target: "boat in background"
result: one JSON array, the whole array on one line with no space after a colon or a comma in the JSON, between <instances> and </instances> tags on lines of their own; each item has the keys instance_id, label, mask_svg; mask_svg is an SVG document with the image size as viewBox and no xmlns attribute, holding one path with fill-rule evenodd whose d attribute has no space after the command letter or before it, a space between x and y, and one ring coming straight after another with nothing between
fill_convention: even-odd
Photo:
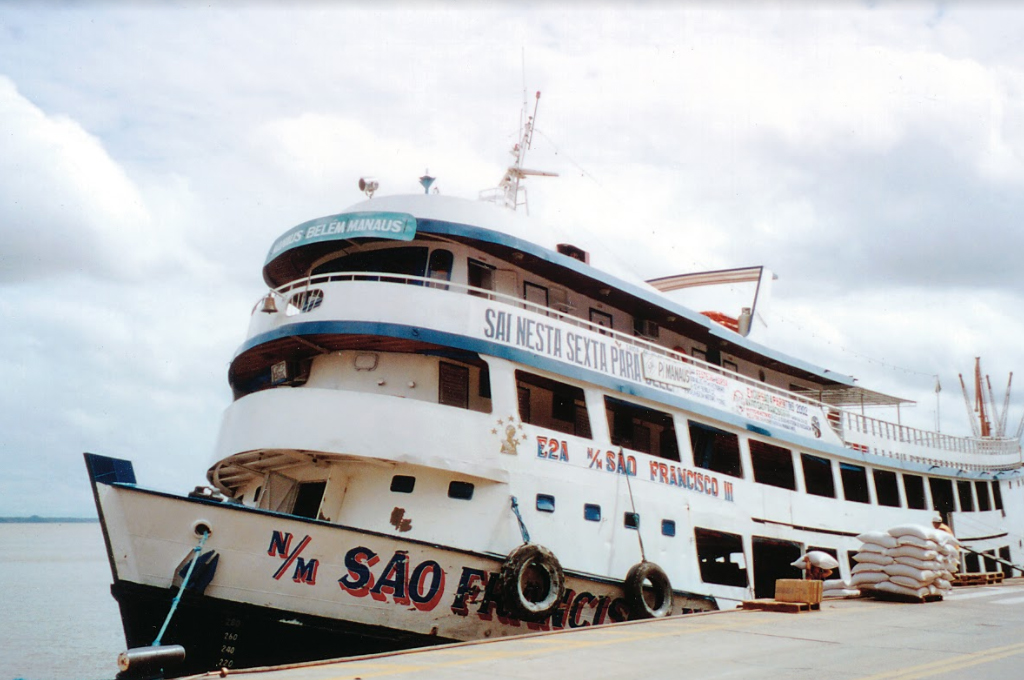
<instances>
[{"instance_id":1,"label":"boat in background","mask_svg":"<svg viewBox=\"0 0 1024 680\"><path fill-rule=\"evenodd\" d=\"M836 556L846 577L863 531L911 522L928 524L938 510L968 548L966 571L995 570L998 561L1020 562L1023 507L1020 435L1007 437L1005 426L962 438L868 417L864 407L907 403L757 342L758 302L733 319L704 314L670 300L670 290L743 277L765 291L773 276L761 267L643 281L612 277L566 236L522 216L523 161L533 131L531 115L494 201L470 201L429 193L431 177L423 177L424 194L376 198L377 182L360 180L369 200L289 229L272 244L262 270L269 289L254 306L246 338L231 362L228 375L234 398L223 419L206 488L177 496L141 486L129 461L85 454L128 644L123 672L182 674L318 659L716 609L772 594L775 580L799 575L791 563L808 549ZM173 668L151 648L183 647Z\"/></svg>"}]
</instances>

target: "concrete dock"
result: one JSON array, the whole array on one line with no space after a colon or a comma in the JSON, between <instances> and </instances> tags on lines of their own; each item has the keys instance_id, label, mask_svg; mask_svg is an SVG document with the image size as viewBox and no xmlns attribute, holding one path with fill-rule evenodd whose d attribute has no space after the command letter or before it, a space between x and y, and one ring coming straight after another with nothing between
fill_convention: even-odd
<instances>
[{"instance_id":1,"label":"concrete dock","mask_svg":"<svg viewBox=\"0 0 1024 680\"><path fill-rule=\"evenodd\" d=\"M231 671L226 675L237 680L344 680L377 678L429 680L555 678L611 679L650 678L752 678L835 680L890 680L1024 677L1024 579L1013 579L999 585L955 589L943 602L916 604L884 602L868 599L825 601L820 610L795 614L735 610L475 642L389 654L274 668ZM216 672L198 678L225 677Z\"/></svg>"}]
</instances>

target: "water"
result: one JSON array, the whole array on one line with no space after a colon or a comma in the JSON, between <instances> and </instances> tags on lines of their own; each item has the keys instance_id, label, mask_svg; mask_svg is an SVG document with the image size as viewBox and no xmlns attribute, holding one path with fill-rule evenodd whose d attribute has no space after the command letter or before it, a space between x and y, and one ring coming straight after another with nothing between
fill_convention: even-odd
<instances>
[{"instance_id":1,"label":"water","mask_svg":"<svg viewBox=\"0 0 1024 680\"><path fill-rule=\"evenodd\" d=\"M27 680L108 680L117 674L116 656L126 646L116 603L110 594L111 575L99 523L37 524L0 524L0 680L23 678Z\"/></svg>"}]
</instances>

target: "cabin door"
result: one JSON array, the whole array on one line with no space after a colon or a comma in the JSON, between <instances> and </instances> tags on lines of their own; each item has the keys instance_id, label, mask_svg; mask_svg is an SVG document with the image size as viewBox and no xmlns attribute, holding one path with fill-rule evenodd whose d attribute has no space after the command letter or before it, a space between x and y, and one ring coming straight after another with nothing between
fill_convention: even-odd
<instances>
[{"instance_id":1,"label":"cabin door","mask_svg":"<svg viewBox=\"0 0 1024 680\"><path fill-rule=\"evenodd\" d=\"M754 598L773 598L775 591L775 580L780 579L800 579L802 571L790 565L802 555L802 546L798 543L771 538L754 536L752 542L754 593Z\"/></svg>"}]
</instances>

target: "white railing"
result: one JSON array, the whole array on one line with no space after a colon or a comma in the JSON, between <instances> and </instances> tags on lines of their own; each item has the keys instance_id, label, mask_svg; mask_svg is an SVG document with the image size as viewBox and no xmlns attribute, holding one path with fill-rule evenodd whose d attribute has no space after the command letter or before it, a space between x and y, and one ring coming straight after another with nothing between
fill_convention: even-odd
<instances>
[{"instance_id":1,"label":"white railing","mask_svg":"<svg viewBox=\"0 0 1024 680\"><path fill-rule=\"evenodd\" d=\"M973 455L1004 455L1018 453L1021 447L1018 441L1010 438L987 439L960 437L898 424L843 410L844 427L848 440L863 441L867 438L856 437L858 433L874 439L943 451Z\"/></svg>"},{"instance_id":2,"label":"white railing","mask_svg":"<svg viewBox=\"0 0 1024 680\"><path fill-rule=\"evenodd\" d=\"M425 287L481 297L538 313L590 331L612 337L619 342L724 376L758 390L802 403L826 413L828 422L839 437L851 449L875 453L902 460L913 460L915 456L907 453L911 447L969 455L988 456L1003 456L1021 453L1020 441L1010 439L983 439L953 436L902 425L844 410L790 391L770 385L710 363L556 309L511 295L441 279L383 272L346 272L315 275L286 284L274 290L286 304L291 296L306 294L289 312L293 314L309 311L300 301L309 300L309 292L320 284L350 281L373 281ZM867 440L897 444L903 452L863 445Z\"/></svg>"}]
</instances>

